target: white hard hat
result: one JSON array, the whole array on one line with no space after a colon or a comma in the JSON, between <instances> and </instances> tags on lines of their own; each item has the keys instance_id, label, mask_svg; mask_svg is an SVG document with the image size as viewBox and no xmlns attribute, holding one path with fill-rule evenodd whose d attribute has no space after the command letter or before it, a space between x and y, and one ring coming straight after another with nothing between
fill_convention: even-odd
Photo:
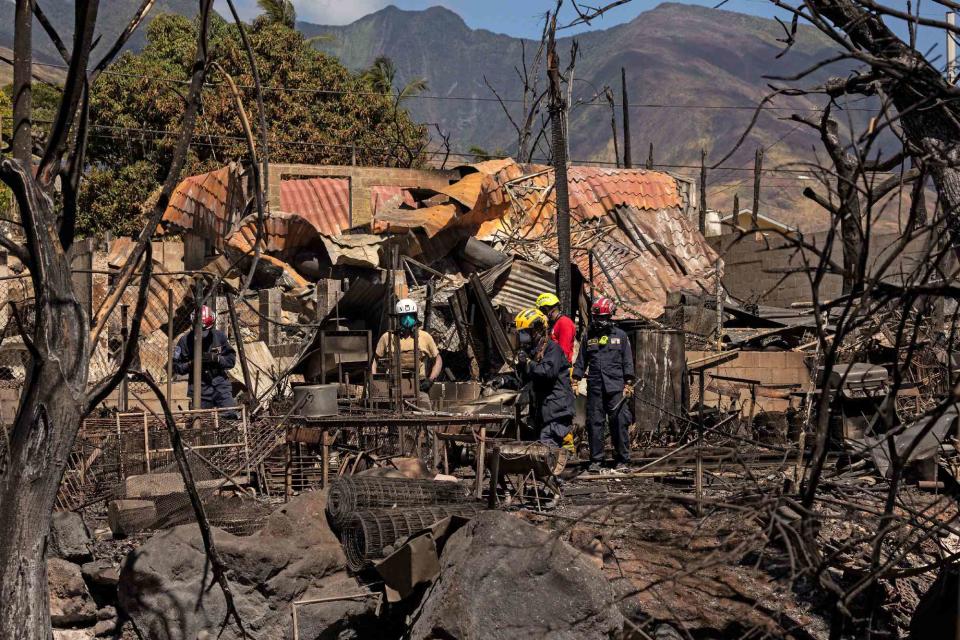
<instances>
[{"instance_id":1,"label":"white hard hat","mask_svg":"<svg viewBox=\"0 0 960 640\"><path fill-rule=\"evenodd\" d=\"M413 300L408 298L400 299L396 304L395 310L398 315L417 313L418 309L417 303Z\"/></svg>"}]
</instances>

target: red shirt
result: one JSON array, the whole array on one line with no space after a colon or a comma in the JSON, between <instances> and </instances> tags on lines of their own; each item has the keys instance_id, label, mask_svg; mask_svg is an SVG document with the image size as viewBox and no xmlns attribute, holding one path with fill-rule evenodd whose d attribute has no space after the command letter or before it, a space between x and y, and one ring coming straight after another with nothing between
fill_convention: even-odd
<instances>
[{"instance_id":1,"label":"red shirt","mask_svg":"<svg viewBox=\"0 0 960 640\"><path fill-rule=\"evenodd\" d=\"M574 343L576 332L576 328L574 322L567 316L561 315L552 326L551 331L551 339L559 345L565 354L568 360L572 362Z\"/></svg>"}]
</instances>

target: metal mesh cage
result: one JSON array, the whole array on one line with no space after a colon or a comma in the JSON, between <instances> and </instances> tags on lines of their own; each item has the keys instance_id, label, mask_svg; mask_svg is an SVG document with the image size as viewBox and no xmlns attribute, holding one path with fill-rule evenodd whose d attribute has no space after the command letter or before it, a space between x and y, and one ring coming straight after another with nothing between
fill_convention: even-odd
<instances>
[{"instance_id":1,"label":"metal mesh cage","mask_svg":"<svg viewBox=\"0 0 960 640\"><path fill-rule=\"evenodd\" d=\"M460 483L398 478L356 477L349 476L338 480L332 484L328 495L327 510L332 522L339 527L345 524L355 512L362 510L397 507L410 507L464 503L472 500L469 487Z\"/></svg>"},{"instance_id":2,"label":"metal mesh cage","mask_svg":"<svg viewBox=\"0 0 960 640\"><path fill-rule=\"evenodd\" d=\"M360 511L353 514L341 533L341 539L346 555L349 568L354 571L359 571L371 565L373 559L383 557L385 549L403 538L422 530L451 515L474 517L482 508L478 503L465 503L454 505L438 505L430 507Z\"/></svg>"}]
</instances>

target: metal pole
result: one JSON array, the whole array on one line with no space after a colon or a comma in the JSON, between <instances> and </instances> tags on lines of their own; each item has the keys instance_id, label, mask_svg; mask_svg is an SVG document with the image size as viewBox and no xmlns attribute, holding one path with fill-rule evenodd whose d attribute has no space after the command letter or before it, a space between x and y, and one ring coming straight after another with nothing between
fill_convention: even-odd
<instances>
[{"instance_id":1,"label":"metal pole","mask_svg":"<svg viewBox=\"0 0 960 640\"><path fill-rule=\"evenodd\" d=\"M175 344L174 325L174 300L172 287L168 287L167 294L167 301L168 323L167 331L168 343L168 354L166 374L167 376L166 393L168 402L172 404L173 372L173 365Z\"/></svg>"},{"instance_id":2,"label":"metal pole","mask_svg":"<svg viewBox=\"0 0 960 640\"><path fill-rule=\"evenodd\" d=\"M704 375L704 370L702 367L699 372L699 402L696 456L696 472L695 481L697 512L698 517L703 515L702 509L703 493L703 465L702 444L704 424L704 396L705 392Z\"/></svg>"},{"instance_id":3,"label":"metal pole","mask_svg":"<svg viewBox=\"0 0 960 640\"><path fill-rule=\"evenodd\" d=\"M722 339L723 333L723 292L721 278L721 269L722 263L720 258L718 257L715 268L716 290L716 315L717 347L718 352L723 350L723 343Z\"/></svg>"},{"instance_id":4,"label":"metal pole","mask_svg":"<svg viewBox=\"0 0 960 640\"><path fill-rule=\"evenodd\" d=\"M193 344L192 377L193 387L191 401L191 409L198 410L201 408L201 393L200 384L202 372L202 314L201 310L202 290L202 282L198 279L196 284L195 295L195 308L193 320Z\"/></svg>"},{"instance_id":5,"label":"metal pole","mask_svg":"<svg viewBox=\"0 0 960 640\"><path fill-rule=\"evenodd\" d=\"M955 84L957 79L956 50L956 37L952 31L948 29L946 32L946 71L947 81L951 84ZM949 10L946 14L946 23L952 27L956 26L956 14ZM960 634L960 629L957 633Z\"/></svg>"},{"instance_id":6,"label":"metal pole","mask_svg":"<svg viewBox=\"0 0 960 640\"><path fill-rule=\"evenodd\" d=\"M699 188L700 192L699 197L699 230L701 235L705 235L706 227L707 202L706 193L707 178L706 159L707 154L705 149L701 149L701 165L699 183Z\"/></svg>"},{"instance_id":7,"label":"metal pole","mask_svg":"<svg viewBox=\"0 0 960 640\"><path fill-rule=\"evenodd\" d=\"M632 168L630 129L629 112L629 104L627 88L625 76L625 68L621 66L622 111L624 144L623 161L624 168Z\"/></svg>"},{"instance_id":8,"label":"metal pole","mask_svg":"<svg viewBox=\"0 0 960 640\"><path fill-rule=\"evenodd\" d=\"M120 310L121 312L121 340L122 344L121 351L121 356L126 352L129 335L129 331L127 326L128 320L128 304L121 304ZM121 379L119 387L119 411L124 412L128 410L128 382L125 374Z\"/></svg>"},{"instance_id":9,"label":"metal pole","mask_svg":"<svg viewBox=\"0 0 960 640\"><path fill-rule=\"evenodd\" d=\"M759 205L760 195L760 188L763 157L763 148L758 148L755 156L754 179L753 199L752 210L752 226L755 231L758 226Z\"/></svg>"}]
</instances>

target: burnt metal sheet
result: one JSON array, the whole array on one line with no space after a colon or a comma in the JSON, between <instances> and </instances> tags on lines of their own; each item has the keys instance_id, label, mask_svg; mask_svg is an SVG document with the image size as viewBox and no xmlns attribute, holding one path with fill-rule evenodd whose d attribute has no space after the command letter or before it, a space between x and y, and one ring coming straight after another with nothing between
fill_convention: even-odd
<instances>
[{"instance_id":1,"label":"burnt metal sheet","mask_svg":"<svg viewBox=\"0 0 960 640\"><path fill-rule=\"evenodd\" d=\"M409 189L401 186L383 185L370 186L371 207L375 217L380 210L392 209L402 206L413 208L418 206Z\"/></svg>"},{"instance_id":2,"label":"burnt metal sheet","mask_svg":"<svg viewBox=\"0 0 960 640\"><path fill-rule=\"evenodd\" d=\"M337 236L322 236L321 239L333 266L354 266L372 269L378 268L380 260L379 251L384 242L382 237L369 234L350 234Z\"/></svg>"},{"instance_id":3,"label":"burnt metal sheet","mask_svg":"<svg viewBox=\"0 0 960 640\"><path fill-rule=\"evenodd\" d=\"M544 292L552 292L556 290L554 269L544 265L520 259L511 259L483 273L480 279L494 306L502 306L515 315L524 309L535 306L536 298Z\"/></svg>"},{"instance_id":4,"label":"burnt metal sheet","mask_svg":"<svg viewBox=\"0 0 960 640\"><path fill-rule=\"evenodd\" d=\"M319 232L329 235L336 235L351 227L350 189L350 180L346 178L324 177L281 180L280 195L281 209L286 212L297 214L316 228Z\"/></svg>"},{"instance_id":5,"label":"burnt metal sheet","mask_svg":"<svg viewBox=\"0 0 960 640\"><path fill-rule=\"evenodd\" d=\"M262 249L283 260L291 260L302 249L319 246L321 242L321 235L314 226L297 214L281 212L270 212L265 217L263 223ZM252 214L240 221L238 228L227 240L227 245L243 250L253 246L258 236L258 222L256 214Z\"/></svg>"},{"instance_id":6,"label":"burnt metal sheet","mask_svg":"<svg viewBox=\"0 0 960 640\"><path fill-rule=\"evenodd\" d=\"M456 214L456 206L451 204L445 204L419 209L392 209L375 212L372 225L375 232L380 233L403 234L408 232L422 229L428 238L432 238L449 224Z\"/></svg>"},{"instance_id":7,"label":"burnt metal sheet","mask_svg":"<svg viewBox=\"0 0 960 640\"><path fill-rule=\"evenodd\" d=\"M477 202L486 174L477 172L467 175L459 181L439 190L439 192L445 195L466 207L468 210L474 208Z\"/></svg>"},{"instance_id":8,"label":"burnt metal sheet","mask_svg":"<svg viewBox=\"0 0 960 640\"><path fill-rule=\"evenodd\" d=\"M161 220L161 228L170 225L208 237L218 249L222 247L222 239L226 237L240 212L244 209L246 201L245 187L240 166L234 162L214 171L186 178L177 185Z\"/></svg>"}]
</instances>

